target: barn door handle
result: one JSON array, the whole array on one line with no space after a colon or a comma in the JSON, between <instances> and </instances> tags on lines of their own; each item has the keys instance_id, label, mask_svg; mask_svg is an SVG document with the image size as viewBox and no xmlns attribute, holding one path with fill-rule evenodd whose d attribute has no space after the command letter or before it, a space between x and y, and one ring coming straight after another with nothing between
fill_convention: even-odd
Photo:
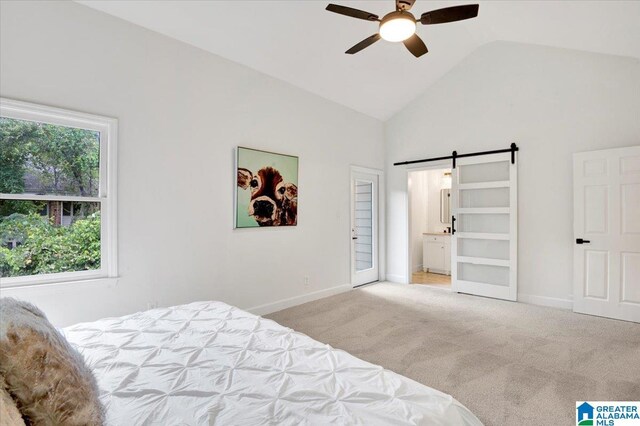
<instances>
[{"instance_id":1,"label":"barn door handle","mask_svg":"<svg viewBox=\"0 0 640 426\"><path fill-rule=\"evenodd\" d=\"M590 242L590 240L585 240L581 238L577 238L576 240L576 244L589 244Z\"/></svg>"},{"instance_id":2,"label":"barn door handle","mask_svg":"<svg viewBox=\"0 0 640 426\"><path fill-rule=\"evenodd\" d=\"M455 223L456 219L455 216L452 216L451 229L451 233L452 235L455 234L456 230L455 229Z\"/></svg>"}]
</instances>

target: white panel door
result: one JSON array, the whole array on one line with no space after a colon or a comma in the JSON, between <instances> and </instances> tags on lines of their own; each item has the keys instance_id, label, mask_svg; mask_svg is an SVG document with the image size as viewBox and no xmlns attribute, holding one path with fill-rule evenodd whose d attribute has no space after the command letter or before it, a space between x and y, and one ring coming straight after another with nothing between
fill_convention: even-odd
<instances>
[{"instance_id":1,"label":"white panel door","mask_svg":"<svg viewBox=\"0 0 640 426\"><path fill-rule=\"evenodd\" d=\"M452 291L515 301L517 297L517 164L511 164L511 153L501 153L456 159L456 168L452 170L452 206L453 224L451 258Z\"/></svg>"},{"instance_id":2,"label":"white panel door","mask_svg":"<svg viewBox=\"0 0 640 426\"><path fill-rule=\"evenodd\" d=\"M352 285L359 285L377 281L379 277L378 244L378 175L360 172L352 171L351 176L351 253Z\"/></svg>"},{"instance_id":3,"label":"white panel door","mask_svg":"<svg viewBox=\"0 0 640 426\"><path fill-rule=\"evenodd\" d=\"M574 188L574 312L589 314L631 321L640 322L640 146L573 154Z\"/></svg>"}]
</instances>

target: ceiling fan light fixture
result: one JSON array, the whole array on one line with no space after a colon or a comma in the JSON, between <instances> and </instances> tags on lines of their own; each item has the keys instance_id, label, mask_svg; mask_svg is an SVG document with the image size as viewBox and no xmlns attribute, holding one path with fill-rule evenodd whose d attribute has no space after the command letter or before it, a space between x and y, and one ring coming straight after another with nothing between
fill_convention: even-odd
<instances>
[{"instance_id":1,"label":"ceiling fan light fixture","mask_svg":"<svg viewBox=\"0 0 640 426\"><path fill-rule=\"evenodd\" d=\"M452 6L426 12L420 15L418 21L413 14L409 12L416 0L395 0L396 10L386 15L380 20L378 15L350 7L333 4L328 4L326 8L330 12L362 20L380 22L378 32L366 38L345 51L345 54L353 55L372 45L381 39L391 42L402 42L406 48L414 57L418 58L429 52L428 48L416 32L416 26L417 22L423 25L433 25L459 21L474 18L478 15L479 4Z\"/></svg>"},{"instance_id":2,"label":"ceiling fan light fixture","mask_svg":"<svg viewBox=\"0 0 640 426\"><path fill-rule=\"evenodd\" d=\"M414 17L410 13L402 11L396 11L398 12L393 12L385 16L380 23L379 32L380 36L385 40L391 42L400 42L405 40L412 36L416 31L416 22Z\"/></svg>"}]
</instances>

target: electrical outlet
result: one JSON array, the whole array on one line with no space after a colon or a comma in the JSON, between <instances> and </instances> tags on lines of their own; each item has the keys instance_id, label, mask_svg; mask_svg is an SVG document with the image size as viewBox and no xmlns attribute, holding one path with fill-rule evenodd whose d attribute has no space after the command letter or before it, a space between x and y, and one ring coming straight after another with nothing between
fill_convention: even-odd
<instances>
[{"instance_id":1,"label":"electrical outlet","mask_svg":"<svg viewBox=\"0 0 640 426\"><path fill-rule=\"evenodd\" d=\"M158 308L159 305L157 301L152 301L154 302L148 302L147 305L147 310L155 309Z\"/></svg>"},{"instance_id":2,"label":"electrical outlet","mask_svg":"<svg viewBox=\"0 0 640 426\"><path fill-rule=\"evenodd\" d=\"M309 278L308 276L304 276L304 286L309 286Z\"/></svg>"}]
</instances>

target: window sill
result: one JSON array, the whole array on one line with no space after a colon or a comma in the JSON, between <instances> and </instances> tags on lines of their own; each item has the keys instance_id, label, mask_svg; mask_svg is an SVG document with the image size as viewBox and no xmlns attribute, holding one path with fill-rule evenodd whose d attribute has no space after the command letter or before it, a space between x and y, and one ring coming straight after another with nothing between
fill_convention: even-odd
<instances>
[{"instance_id":1,"label":"window sill","mask_svg":"<svg viewBox=\"0 0 640 426\"><path fill-rule=\"evenodd\" d=\"M0 289L1 293L25 290L44 289L65 286L96 286L110 288L115 287L119 281L119 277L96 277L92 278L85 278L73 280L69 279L65 280L50 282L44 282L35 280L18 283L0 284Z\"/></svg>"}]
</instances>

